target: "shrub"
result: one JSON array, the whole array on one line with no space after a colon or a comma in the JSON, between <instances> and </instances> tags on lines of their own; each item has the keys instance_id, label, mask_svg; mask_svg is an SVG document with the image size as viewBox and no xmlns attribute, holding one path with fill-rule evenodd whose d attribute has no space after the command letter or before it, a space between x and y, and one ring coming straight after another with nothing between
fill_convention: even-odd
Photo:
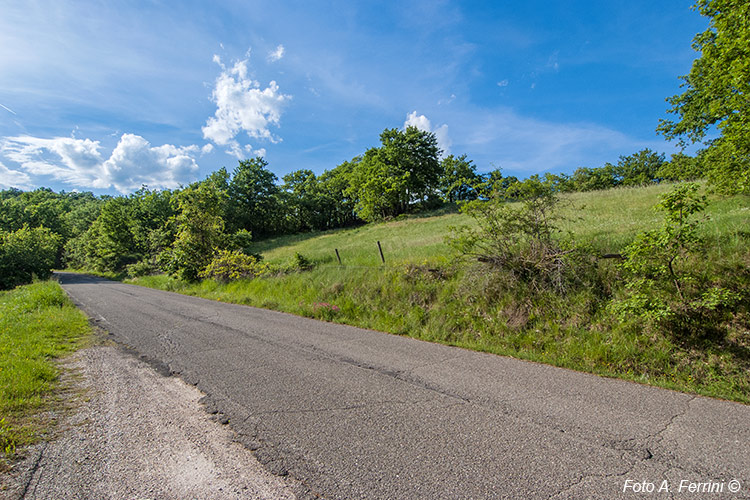
<instances>
[{"instance_id":1,"label":"shrub","mask_svg":"<svg viewBox=\"0 0 750 500\"><path fill-rule=\"evenodd\" d=\"M292 267L297 270L306 271L312 269L314 265L308 258L296 251L292 263Z\"/></svg>"},{"instance_id":2,"label":"shrub","mask_svg":"<svg viewBox=\"0 0 750 500\"><path fill-rule=\"evenodd\" d=\"M700 259L706 254L707 244L698 231L700 225L706 218L696 218L706 208L706 196L698 194L699 186L693 182L678 186L664 195L656 207L665 211L664 225L659 229L641 233L625 250L625 259L620 267L625 277L625 295L611 306L623 320L634 316L645 320L648 324L656 325L672 330L676 328L705 331L707 326L714 330L723 312L731 309L741 298L739 294L720 285L720 276L705 274L707 266L700 266ZM704 267L704 275L698 271Z\"/></svg>"},{"instance_id":3,"label":"shrub","mask_svg":"<svg viewBox=\"0 0 750 500\"><path fill-rule=\"evenodd\" d=\"M157 264L153 259L147 259L126 266L126 273L129 278L133 278L158 274L161 270Z\"/></svg>"},{"instance_id":4,"label":"shrub","mask_svg":"<svg viewBox=\"0 0 750 500\"><path fill-rule=\"evenodd\" d=\"M199 277L212 279L226 283L234 280L245 279L252 279L268 271L268 265L259 261L256 257L247 255L238 250L220 250L216 254L212 261L202 270L199 273Z\"/></svg>"},{"instance_id":5,"label":"shrub","mask_svg":"<svg viewBox=\"0 0 750 500\"><path fill-rule=\"evenodd\" d=\"M18 230L8 233L0 233L0 289L7 289L23 284L31 283L35 277L43 279L48 279L55 264L61 237L44 227L32 228L25 226Z\"/></svg>"},{"instance_id":6,"label":"shrub","mask_svg":"<svg viewBox=\"0 0 750 500\"><path fill-rule=\"evenodd\" d=\"M453 229L449 243L465 255L473 256L481 263L495 270L502 270L513 282L525 284L534 292L551 291L561 293L580 280L581 270L593 260L584 250L561 238L557 223L561 218L557 211L559 200L550 187L538 181L517 183L509 188L508 192L522 201L518 204L509 204L498 198L488 201L475 200L464 205L460 211L471 216L478 223L476 228L465 226Z\"/></svg>"}]
</instances>

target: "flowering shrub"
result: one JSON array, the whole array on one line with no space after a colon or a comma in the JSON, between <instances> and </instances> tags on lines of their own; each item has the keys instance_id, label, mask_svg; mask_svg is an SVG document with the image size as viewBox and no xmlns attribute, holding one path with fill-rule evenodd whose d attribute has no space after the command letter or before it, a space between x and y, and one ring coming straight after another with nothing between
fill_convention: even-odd
<instances>
[{"instance_id":1,"label":"flowering shrub","mask_svg":"<svg viewBox=\"0 0 750 500\"><path fill-rule=\"evenodd\" d=\"M255 256L249 256L238 250L219 250L211 262L199 273L199 277L213 279L225 283L236 280L243 279L252 279L268 271L268 265L259 261Z\"/></svg>"}]
</instances>

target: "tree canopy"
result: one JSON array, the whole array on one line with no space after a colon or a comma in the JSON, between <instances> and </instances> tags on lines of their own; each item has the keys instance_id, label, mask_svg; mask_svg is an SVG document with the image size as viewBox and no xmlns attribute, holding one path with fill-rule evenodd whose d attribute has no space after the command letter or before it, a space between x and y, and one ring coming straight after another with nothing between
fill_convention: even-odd
<instances>
[{"instance_id":1,"label":"tree canopy","mask_svg":"<svg viewBox=\"0 0 750 500\"><path fill-rule=\"evenodd\" d=\"M695 36L692 47L702 55L693 63L690 73L682 77L684 93L667 98L672 107L667 111L678 116L679 120L661 120L657 130L670 140L679 139L683 146L689 141L693 143L702 143L715 125L720 134L718 138L707 141L707 148L703 154L708 178L720 190L728 193L737 192L750 193L750 3L745 0L698 0L695 7L701 14L710 18L709 28Z\"/></svg>"}]
</instances>

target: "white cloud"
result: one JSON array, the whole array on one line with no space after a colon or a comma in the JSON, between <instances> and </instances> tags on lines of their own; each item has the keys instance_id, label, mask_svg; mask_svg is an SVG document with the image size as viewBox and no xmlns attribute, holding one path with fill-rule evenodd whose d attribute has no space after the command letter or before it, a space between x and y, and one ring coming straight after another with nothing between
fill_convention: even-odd
<instances>
[{"instance_id":1,"label":"white cloud","mask_svg":"<svg viewBox=\"0 0 750 500\"><path fill-rule=\"evenodd\" d=\"M199 168L193 157L201 151L197 146L180 147L167 144L154 147L143 137L132 134L123 134L108 159L103 158L99 141L69 137L46 139L27 136L5 138L0 145L0 149L5 157L19 164L26 173L38 176L49 176L64 183L80 187L106 189L112 187L125 194L145 184L153 188L174 188L195 178Z\"/></svg>"},{"instance_id":2,"label":"white cloud","mask_svg":"<svg viewBox=\"0 0 750 500\"><path fill-rule=\"evenodd\" d=\"M232 68L227 69L216 55L214 60L222 67L222 71L216 82L211 98L217 107L215 115L209 118L202 129L204 137L218 145L228 147L228 153L234 155L240 154L242 148L236 138L243 131L251 138L277 142L281 140L271 134L270 127L279 125L283 104L292 97L281 93L275 81L271 81L266 89L261 89L260 84L248 77L247 60L236 62Z\"/></svg>"},{"instance_id":3,"label":"white cloud","mask_svg":"<svg viewBox=\"0 0 750 500\"><path fill-rule=\"evenodd\" d=\"M269 51L268 57L267 57L270 62L274 62L278 61L283 58L285 53L285 49L283 45L279 44L276 48L276 49L270 52Z\"/></svg>"},{"instance_id":4,"label":"white cloud","mask_svg":"<svg viewBox=\"0 0 750 500\"><path fill-rule=\"evenodd\" d=\"M21 189L29 189L31 186L31 178L24 172L9 169L0 162L0 189L16 188Z\"/></svg>"},{"instance_id":5,"label":"white cloud","mask_svg":"<svg viewBox=\"0 0 750 500\"><path fill-rule=\"evenodd\" d=\"M507 87L509 84L509 80L507 79L505 79L498 82L497 81L497 86L502 87Z\"/></svg>"},{"instance_id":6,"label":"white cloud","mask_svg":"<svg viewBox=\"0 0 750 500\"><path fill-rule=\"evenodd\" d=\"M210 143L206 143L201 149L201 154L205 155L206 154L210 154L214 149L214 145Z\"/></svg>"},{"instance_id":7,"label":"white cloud","mask_svg":"<svg viewBox=\"0 0 750 500\"><path fill-rule=\"evenodd\" d=\"M406 116L407 118L404 124L404 128L411 126L413 126L425 132L431 132L435 134L439 148L443 150L443 155L449 155L452 142L448 134L448 125L444 124L434 130L430 121L425 115L417 115L417 111L414 111Z\"/></svg>"}]
</instances>

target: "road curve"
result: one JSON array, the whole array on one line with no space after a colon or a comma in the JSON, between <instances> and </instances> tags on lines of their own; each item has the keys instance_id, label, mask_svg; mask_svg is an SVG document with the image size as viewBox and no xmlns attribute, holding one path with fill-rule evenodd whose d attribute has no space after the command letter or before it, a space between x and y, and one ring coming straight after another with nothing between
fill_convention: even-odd
<instances>
[{"instance_id":1,"label":"road curve","mask_svg":"<svg viewBox=\"0 0 750 500\"><path fill-rule=\"evenodd\" d=\"M290 476L307 486L303 496L341 499L554 498L750 498L750 406L679 393L547 366L244 306L221 303L74 274L58 273L59 281L78 306L119 343L134 350L166 374L176 374L205 393L208 410L225 414L240 439L272 473Z\"/></svg>"}]
</instances>

